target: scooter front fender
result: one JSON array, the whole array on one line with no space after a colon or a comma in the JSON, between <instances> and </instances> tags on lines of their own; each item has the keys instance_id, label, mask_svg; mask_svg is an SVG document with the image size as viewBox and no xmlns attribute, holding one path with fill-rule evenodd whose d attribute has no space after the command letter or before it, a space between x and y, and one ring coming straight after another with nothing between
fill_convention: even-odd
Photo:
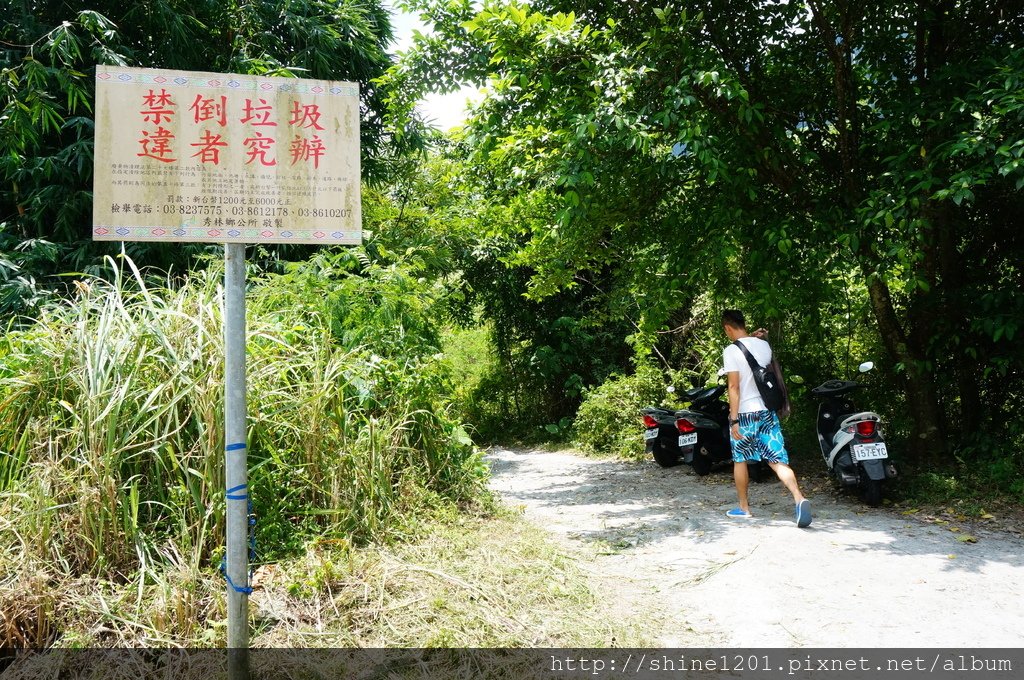
<instances>
[{"instance_id":1,"label":"scooter front fender","mask_svg":"<svg viewBox=\"0 0 1024 680\"><path fill-rule=\"evenodd\" d=\"M875 460L869 460L860 462L870 480L882 480L886 479L885 465L885 459L877 459Z\"/></svg>"}]
</instances>

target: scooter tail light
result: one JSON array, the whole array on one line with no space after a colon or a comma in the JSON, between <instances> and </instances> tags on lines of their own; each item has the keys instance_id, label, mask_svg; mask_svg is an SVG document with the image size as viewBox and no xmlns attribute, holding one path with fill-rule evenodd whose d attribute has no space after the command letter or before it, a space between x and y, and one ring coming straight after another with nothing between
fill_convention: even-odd
<instances>
[{"instance_id":1,"label":"scooter tail light","mask_svg":"<svg viewBox=\"0 0 1024 680\"><path fill-rule=\"evenodd\" d=\"M681 418L676 420L676 425L677 429L681 434L685 434L694 432L697 428L692 422L685 418Z\"/></svg>"},{"instance_id":2,"label":"scooter tail light","mask_svg":"<svg viewBox=\"0 0 1024 680\"><path fill-rule=\"evenodd\" d=\"M646 414L643 417L643 422L646 428L653 428L658 426L658 422L651 416Z\"/></svg>"},{"instance_id":3,"label":"scooter tail light","mask_svg":"<svg viewBox=\"0 0 1024 680\"><path fill-rule=\"evenodd\" d=\"M873 421L862 421L857 423L856 430L857 428L857 434L862 437L871 437L875 435L876 431L876 423Z\"/></svg>"}]
</instances>

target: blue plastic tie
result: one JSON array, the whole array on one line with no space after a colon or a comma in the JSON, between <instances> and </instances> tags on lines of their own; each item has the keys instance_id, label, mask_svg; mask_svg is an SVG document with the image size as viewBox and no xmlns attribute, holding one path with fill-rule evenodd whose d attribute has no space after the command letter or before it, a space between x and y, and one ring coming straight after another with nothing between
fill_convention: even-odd
<instances>
[{"instance_id":1,"label":"blue plastic tie","mask_svg":"<svg viewBox=\"0 0 1024 680\"><path fill-rule=\"evenodd\" d=\"M254 572L252 565L257 556L255 536L256 518L254 513L251 499L248 499L247 507L249 532L249 569L247 577L247 583L250 583ZM222 560L220 567L221 572L224 576L229 586L237 593L249 595L254 591L251 585L241 586L236 585L227 573L226 560L226 555ZM227 491L229 492L245 488L245 485L241 485ZM227 498L233 498L229 494ZM243 496L240 498L247 498L247 496Z\"/></svg>"},{"instance_id":2,"label":"blue plastic tie","mask_svg":"<svg viewBox=\"0 0 1024 680\"><path fill-rule=\"evenodd\" d=\"M228 574L226 567L226 559L222 561L220 569L221 572L224 576L228 584L235 592L248 595L253 593L253 588L250 586L241 587L236 585ZM250 568L250 573L249 577L251 580L251 574L252 570Z\"/></svg>"},{"instance_id":3,"label":"blue plastic tie","mask_svg":"<svg viewBox=\"0 0 1024 680\"><path fill-rule=\"evenodd\" d=\"M226 498L230 500L245 500L249 497L246 493L238 494L237 492L241 491L247 488L246 483L226 490ZM250 509L250 515L251 513L251 507Z\"/></svg>"}]
</instances>

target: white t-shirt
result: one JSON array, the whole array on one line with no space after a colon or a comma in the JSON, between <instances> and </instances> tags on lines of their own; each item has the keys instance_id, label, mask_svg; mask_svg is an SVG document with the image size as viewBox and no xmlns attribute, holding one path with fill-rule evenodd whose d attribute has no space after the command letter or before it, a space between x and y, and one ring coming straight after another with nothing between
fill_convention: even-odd
<instances>
[{"instance_id":1,"label":"white t-shirt","mask_svg":"<svg viewBox=\"0 0 1024 680\"><path fill-rule=\"evenodd\" d=\"M753 374L744 354L738 347L731 344L723 350L723 361L725 373L739 372L740 399L737 413L747 413L767 410L754 381ZM757 363L761 366L766 366L772 361L772 351L768 342L752 336L738 339L752 355Z\"/></svg>"}]
</instances>

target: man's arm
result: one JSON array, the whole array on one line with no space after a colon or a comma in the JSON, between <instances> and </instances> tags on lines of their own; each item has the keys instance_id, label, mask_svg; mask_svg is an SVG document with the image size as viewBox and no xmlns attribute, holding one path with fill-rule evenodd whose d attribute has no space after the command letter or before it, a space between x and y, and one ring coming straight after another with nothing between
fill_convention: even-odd
<instances>
[{"instance_id":1,"label":"man's arm","mask_svg":"<svg viewBox=\"0 0 1024 680\"><path fill-rule=\"evenodd\" d=\"M740 376L739 372L734 371L728 373L728 390L730 431L733 439L741 439L738 423L738 411L740 399Z\"/></svg>"}]
</instances>

